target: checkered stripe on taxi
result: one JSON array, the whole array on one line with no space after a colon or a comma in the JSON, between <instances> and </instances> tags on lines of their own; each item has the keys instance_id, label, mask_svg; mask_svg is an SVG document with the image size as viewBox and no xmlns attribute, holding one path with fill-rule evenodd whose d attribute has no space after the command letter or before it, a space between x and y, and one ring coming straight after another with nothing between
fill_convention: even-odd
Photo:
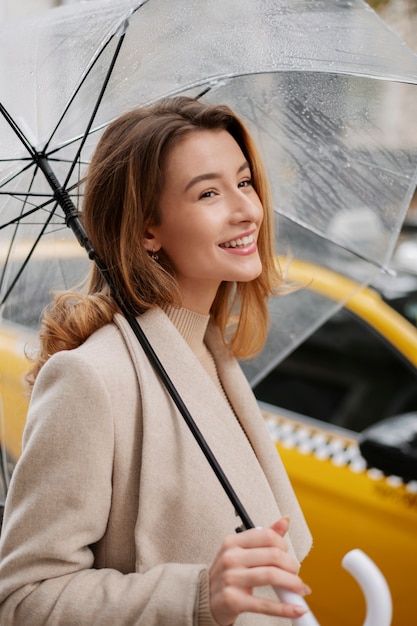
<instances>
[{"instance_id":1,"label":"checkered stripe on taxi","mask_svg":"<svg viewBox=\"0 0 417 626\"><path fill-rule=\"evenodd\" d=\"M383 472L375 468L368 468L366 461L361 455L358 445L355 441L344 438L336 434L327 432L323 430L285 418L266 416L266 424L273 441L289 449L295 449L302 454L313 454L319 461L329 461L334 465L340 467L348 466L353 473L361 473L366 472L369 477L374 480L385 478ZM401 477L392 475L385 477L388 484L393 487L397 487L405 483ZM410 481L405 484L405 489L411 493L417 493L417 481Z\"/></svg>"}]
</instances>

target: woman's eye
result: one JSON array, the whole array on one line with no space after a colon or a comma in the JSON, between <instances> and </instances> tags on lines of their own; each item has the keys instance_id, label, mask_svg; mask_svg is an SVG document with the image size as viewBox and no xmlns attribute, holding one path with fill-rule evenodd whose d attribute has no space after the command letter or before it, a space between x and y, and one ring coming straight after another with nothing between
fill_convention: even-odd
<instances>
[{"instance_id":1,"label":"woman's eye","mask_svg":"<svg viewBox=\"0 0 417 626\"><path fill-rule=\"evenodd\" d=\"M200 193L199 199L208 198L209 198L213 197L215 192L213 190L210 190L206 191L201 194Z\"/></svg>"},{"instance_id":2,"label":"woman's eye","mask_svg":"<svg viewBox=\"0 0 417 626\"><path fill-rule=\"evenodd\" d=\"M253 184L253 183L252 179L246 179L242 181L240 181L238 186L242 188L252 186Z\"/></svg>"}]
</instances>

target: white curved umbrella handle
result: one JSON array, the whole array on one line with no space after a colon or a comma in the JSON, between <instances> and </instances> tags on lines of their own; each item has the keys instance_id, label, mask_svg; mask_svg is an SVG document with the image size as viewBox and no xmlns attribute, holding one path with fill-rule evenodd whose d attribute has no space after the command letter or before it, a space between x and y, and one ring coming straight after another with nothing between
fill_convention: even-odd
<instances>
[{"instance_id":1,"label":"white curved umbrella handle","mask_svg":"<svg viewBox=\"0 0 417 626\"><path fill-rule=\"evenodd\" d=\"M365 555L361 550L355 549L346 554L342 561L342 566L352 575L362 588L366 601L367 610L366 619L363 626L390 626L392 617L392 604L391 595L386 581L381 572L370 558ZM279 587L274 587L274 590L279 599L284 602L300 605L308 609L308 612L299 618L293 620L294 626L320 626L304 599L299 595Z\"/></svg>"},{"instance_id":2,"label":"white curved umbrella handle","mask_svg":"<svg viewBox=\"0 0 417 626\"><path fill-rule=\"evenodd\" d=\"M358 549L355 549L346 554L342 561L342 565L355 579L359 584L365 596L367 610L366 619L363 626L390 626L392 618L392 601L390 591L387 583L381 572L375 564L365 553Z\"/></svg>"}]
</instances>

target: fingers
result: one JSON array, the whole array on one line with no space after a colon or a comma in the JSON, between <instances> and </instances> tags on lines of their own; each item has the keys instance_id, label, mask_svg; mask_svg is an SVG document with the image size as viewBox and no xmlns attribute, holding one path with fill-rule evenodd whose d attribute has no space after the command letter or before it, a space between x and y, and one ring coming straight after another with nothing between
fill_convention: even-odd
<instances>
[{"instance_id":1,"label":"fingers","mask_svg":"<svg viewBox=\"0 0 417 626\"><path fill-rule=\"evenodd\" d=\"M304 583L299 576L293 573L282 569L274 565L261 565L252 567L242 567L238 566L225 570L221 577L222 584L229 587L236 587L248 589L264 586L274 586L281 587L303 596L309 593L309 589Z\"/></svg>"},{"instance_id":2,"label":"fingers","mask_svg":"<svg viewBox=\"0 0 417 626\"><path fill-rule=\"evenodd\" d=\"M209 571L210 583L210 604L213 616L220 625L233 623L239 614L247 611L275 616L294 618L299 617L306 611L305 607L285 602L270 600L256 596L251 592L255 587L270 586L281 587L299 595L305 595L311 591L297 575L298 563L294 556L288 552L288 547L284 537L289 527L289 518L283 517L270 528L253 529L226 538Z\"/></svg>"},{"instance_id":3,"label":"fingers","mask_svg":"<svg viewBox=\"0 0 417 626\"><path fill-rule=\"evenodd\" d=\"M281 518L271 526L272 531L273 530L282 537L284 537L287 532L289 528L290 522L290 518L288 515Z\"/></svg>"},{"instance_id":4,"label":"fingers","mask_svg":"<svg viewBox=\"0 0 417 626\"><path fill-rule=\"evenodd\" d=\"M218 554L211 570L222 577L222 583L226 585L251 588L265 585L282 586L292 591L303 595L309 591L297 574L298 568L298 563L294 556L288 553L286 545L284 550L274 545L257 544L262 537L256 536L253 544L242 547L226 540ZM262 536L269 536L264 533Z\"/></svg>"},{"instance_id":5,"label":"fingers","mask_svg":"<svg viewBox=\"0 0 417 626\"><path fill-rule=\"evenodd\" d=\"M219 564L224 571L233 570L240 567L249 569L267 566L273 567L295 574L298 570L298 563L295 557L288 552L288 546L284 538L273 529L276 525L274 527L262 529L263 528L252 529L236 535L232 535L226 538L218 554ZM281 530L288 527L288 522L285 520Z\"/></svg>"},{"instance_id":6,"label":"fingers","mask_svg":"<svg viewBox=\"0 0 417 626\"><path fill-rule=\"evenodd\" d=\"M228 547L238 546L248 549L258 547L276 547L288 552L287 543L284 536L288 529L287 517L280 520L270 528L256 528L232 535L228 536L224 541L224 545ZM280 521L284 520L281 526Z\"/></svg>"},{"instance_id":7,"label":"fingers","mask_svg":"<svg viewBox=\"0 0 417 626\"><path fill-rule=\"evenodd\" d=\"M296 559L285 550L279 548L274 546L267 546L255 547L248 549L243 549L239 546L234 546L225 553L224 560L226 567L233 567L237 565L242 565L243 567L252 568L260 566L268 566L277 567L292 573L297 573L298 569L298 563Z\"/></svg>"},{"instance_id":8,"label":"fingers","mask_svg":"<svg viewBox=\"0 0 417 626\"><path fill-rule=\"evenodd\" d=\"M300 605L286 603L272 600L254 595L244 594L239 590L235 588L226 590L218 605L222 607L220 611L214 610L212 605L212 614L216 622L221 626L229 626L234 623L239 615L247 612L277 617L283 617L291 620L302 617L309 609Z\"/></svg>"}]
</instances>

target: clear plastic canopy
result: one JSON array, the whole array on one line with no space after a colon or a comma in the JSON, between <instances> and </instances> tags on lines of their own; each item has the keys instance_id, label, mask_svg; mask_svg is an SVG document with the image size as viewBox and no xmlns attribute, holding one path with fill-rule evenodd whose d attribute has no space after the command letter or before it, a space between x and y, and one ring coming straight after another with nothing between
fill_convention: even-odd
<instances>
[{"instance_id":1,"label":"clear plastic canopy","mask_svg":"<svg viewBox=\"0 0 417 626\"><path fill-rule=\"evenodd\" d=\"M32 145L45 151L60 182L70 190L74 201L82 210L82 197L77 186L104 125L128 109L178 93L230 105L248 124L264 157L270 177L277 216L277 253L309 262L314 283L314 263L355 278L362 284L369 283L377 271L387 267L416 182L417 154L416 89L417 58L362 0L148 0L92 0L3 24L0 28L0 101ZM41 231L58 243L67 237L59 207L51 218L45 195L51 191L35 167L29 164L27 151L13 129L1 118L0 127L0 241L10 266L19 263L23 249L29 250ZM282 358L342 303L308 289L271 302L273 324L267 350L247 369L253 381ZM89 136L78 156L78 148L116 50L122 44ZM69 284L63 259L51 259L48 289ZM23 309L30 297L18 281L12 291ZM43 209L7 227L1 226L45 202ZM36 284L43 276L31 276L31 262L19 282ZM2 293L7 293L14 276L10 268L1 280ZM76 158L77 168L71 169L70 163Z\"/></svg>"}]
</instances>

